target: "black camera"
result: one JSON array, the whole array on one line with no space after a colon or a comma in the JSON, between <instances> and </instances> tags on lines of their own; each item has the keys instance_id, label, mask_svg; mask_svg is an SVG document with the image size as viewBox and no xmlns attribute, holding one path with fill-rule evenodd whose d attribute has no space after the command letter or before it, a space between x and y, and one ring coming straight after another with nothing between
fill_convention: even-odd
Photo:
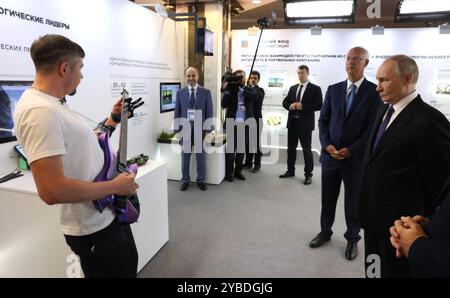
<instances>
[{"instance_id":1,"label":"black camera","mask_svg":"<svg viewBox=\"0 0 450 298\"><path fill-rule=\"evenodd\" d=\"M237 91L242 84L243 76L241 75L234 75L230 72L226 72L222 77L222 84L227 83L227 85L225 88L221 88L225 91L233 92Z\"/></svg>"}]
</instances>

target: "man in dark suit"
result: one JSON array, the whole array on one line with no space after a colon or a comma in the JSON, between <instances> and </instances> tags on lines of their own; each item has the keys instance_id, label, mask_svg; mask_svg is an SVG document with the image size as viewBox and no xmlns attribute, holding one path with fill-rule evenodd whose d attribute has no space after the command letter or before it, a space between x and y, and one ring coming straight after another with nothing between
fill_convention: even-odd
<instances>
[{"instance_id":1,"label":"man in dark suit","mask_svg":"<svg viewBox=\"0 0 450 298\"><path fill-rule=\"evenodd\" d=\"M253 110L254 118L256 122L256 129L254 132L256 135L256 143L255 145L252 138L250 137L246 147L246 160L244 164L244 169L251 169L254 164L254 167L251 172L255 173L259 171L261 166L261 158L262 154L260 148L261 144L260 143L262 127L263 124L262 119L262 107L265 94L264 89L258 86L260 79L260 73L257 71L252 71L250 75L249 82L249 87L256 92L256 98L253 102ZM252 131L249 136L252 136ZM254 163L252 162L254 157Z\"/></svg>"},{"instance_id":2,"label":"man in dark suit","mask_svg":"<svg viewBox=\"0 0 450 298\"><path fill-rule=\"evenodd\" d=\"M450 124L443 114L422 101L416 89L419 72L416 62L408 56L398 55L388 58L377 71L378 91L386 105L379 109L367 147L360 201L360 220L365 233L365 255L379 255L381 263L381 277L411 277L410 266L405 258L395 259L396 252L390 243L389 228L396 219L408 214L429 215L437 205L437 198L448 177L450 169ZM372 264L366 263L366 269Z\"/></svg>"},{"instance_id":3,"label":"man in dark suit","mask_svg":"<svg viewBox=\"0 0 450 298\"><path fill-rule=\"evenodd\" d=\"M290 89L286 97L283 101L283 107L289 111L287 125L288 131L287 168L287 172L279 176L281 178L286 178L295 176L295 165L297 154L297 147L299 139L301 144L304 158L304 175L305 179L303 183L307 185L312 183L312 178L314 165L313 156L311 149L312 135L315 125L315 112L321 109L323 100L321 88L308 80L309 72L309 68L305 65L300 65L297 70L298 76L300 83L290 87Z\"/></svg>"},{"instance_id":4,"label":"man in dark suit","mask_svg":"<svg viewBox=\"0 0 450 298\"><path fill-rule=\"evenodd\" d=\"M221 103L222 108L226 108L226 120L223 125L227 135L226 153L225 154L226 162L225 179L231 183L235 177L240 180L246 180L242 173L243 162L248 134L248 129L256 129L256 124L253 118L253 101L256 100L256 92L250 88L245 86L246 79L244 70L236 70L232 75L231 79L223 85L224 94Z\"/></svg>"},{"instance_id":5,"label":"man in dark suit","mask_svg":"<svg viewBox=\"0 0 450 298\"><path fill-rule=\"evenodd\" d=\"M207 189L204 182L206 177L206 171L205 154L203 146L203 140L206 134L211 130L203 127L204 122L208 119L213 117L212 99L210 90L198 85L198 71L193 67L188 67L185 71L187 86L177 91L174 117L175 119L175 131L182 131L182 183L180 187L180 191L185 191L189 187L190 179L190 158L193 147L197 160L197 185L203 192ZM183 126L180 120L185 123L187 127Z\"/></svg>"},{"instance_id":6,"label":"man in dark suit","mask_svg":"<svg viewBox=\"0 0 450 298\"><path fill-rule=\"evenodd\" d=\"M411 269L414 276L419 277L450 277L450 234L448 230L450 226L450 177L446 186L439 197L440 205L431 217L431 220L419 215L412 217L402 217L393 224L395 225L390 228L391 236L390 240L395 249L396 247L398 259L403 256L407 257Z\"/></svg>"},{"instance_id":7,"label":"man in dark suit","mask_svg":"<svg viewBox=\"0 0 450 298\"><path fill-rule=\"evenodd\" d=\"M357 204L360 190L363 166L363 157L378 107L382 104L375 85L364 78L364 70L369 62L369 54L364 48L356 47L348 52L346 59L346 69L349 79L328 87L319 120L319 129L322 152L320 159L322 166L322 192L321 231L310 243L310 247L317 247L331 239L336 207L342 181L344 182L345 192L345 217L347 229L344 235L347 241L345 256L349 261L357 257L357 243L360 239L360 227Z\"/></svg>"}]
</instances>

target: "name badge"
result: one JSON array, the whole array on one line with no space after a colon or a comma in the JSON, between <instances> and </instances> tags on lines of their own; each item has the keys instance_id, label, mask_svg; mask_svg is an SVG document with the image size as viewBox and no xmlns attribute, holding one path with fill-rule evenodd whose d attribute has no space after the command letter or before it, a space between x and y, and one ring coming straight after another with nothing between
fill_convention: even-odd
<instances>
[{"instance_id":1,"label":"name badge","mask_svg":"<svg viewBox=\"0 0 450 298\"><path fill-rule=\"evenodd\" d=\"M239 104L239 111L244 112L246 111L245 105L243 104Z\"/></svg>"},{"instance_id":2,"label":"name badge","mask_svg":"<svg viewBox=\"0 0 450 298\"><path fill-rule=\"evenodd\" d=\"M189 121L194 121L195 117L195 110L193 109L188 109L187 113L187 117Z\"/></svg>"}]
</instances>

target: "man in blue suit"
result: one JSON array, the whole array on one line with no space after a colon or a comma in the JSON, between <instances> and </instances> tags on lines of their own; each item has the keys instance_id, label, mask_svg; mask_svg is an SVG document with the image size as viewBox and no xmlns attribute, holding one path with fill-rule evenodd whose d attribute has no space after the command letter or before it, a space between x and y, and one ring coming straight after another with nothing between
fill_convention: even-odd
<instances>
[{"instance_id":1,"label":"man in blue suit","mask_svg":"<svg viewBox=\"0 0 450 298\"><path fill-rule=\"evenodd\" d=\"M198 71L193 67L188 67L185 71L187 86L177 91L174 117L175 119L175 131L182 131L182 183L180 187L180 191L186 191L189 186L190 180L190 158L193 147L197 160L197 185L203 192L207 189L204 182L206 177L205 152L203 146L203 140L207 133L211 131L208 127L203 127L206 120L212 118L213 114L212 98L210 90L198 85Z\"/></svg>"},{"instance_id":2,"label":"man in blue suit","mask_svg":"<svg viewBox=\"0 0 450 298\"><path fill-rule=\"evenodd\" d=\"M361 228L358 218L358 199L360 190L363 166L363 157L377 110L381 104L381 100L376 90L376 85L370 82L364 78L364 71L369 62L369 54L364 48L354 47L348 53L346 59L346 71L349 79L328 87L319 120L319 133L322 149L320 160L322 165L322 192L321 231L310 243L310 248L318 247L331 239L336 207L342 181L344 182L345 192L345 215L347 230L344 235L347 241L345 256L349 261L357 257L357 243L361 238L359 234Z\"/></svg>"}]
</instances>

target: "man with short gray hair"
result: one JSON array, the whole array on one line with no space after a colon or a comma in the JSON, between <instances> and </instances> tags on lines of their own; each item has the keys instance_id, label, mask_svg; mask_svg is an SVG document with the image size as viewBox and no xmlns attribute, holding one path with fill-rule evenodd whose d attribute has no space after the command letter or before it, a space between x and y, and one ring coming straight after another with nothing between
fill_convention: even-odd
<instances>
[{"instance_id":1,"label":"man with short gray hair","mask_svg":"<svg viewBox=\"0 0 450 298\"><path fill-rule=\"evenodd\" d=\"M380 277L411 277L411 271L406 257L396 258L396 249L391 246L389 229L396 219L409 215L427 216L435 209L439 195L450 173L450 124L443 114L424 102L416 90L419 72L416 62L407 55L396 55L385 60L378 70L377 75L378 85L377 89L385 105L379 109L366 151L363 177L359 207L360 222L364 231L366 260L371 259L366 257L376 255L380 261ZM366 270L373 267L371 263L366 263Z\"/></svg>"}]
</instances>

